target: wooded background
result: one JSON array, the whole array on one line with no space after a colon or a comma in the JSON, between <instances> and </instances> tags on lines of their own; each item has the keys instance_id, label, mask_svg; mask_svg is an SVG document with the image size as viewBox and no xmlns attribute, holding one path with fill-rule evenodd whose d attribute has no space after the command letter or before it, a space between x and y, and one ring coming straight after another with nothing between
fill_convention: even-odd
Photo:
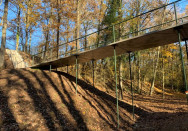
<instances>
[{"instance_id":1,"label":"wooded background","mask_svg":"<svg viewBox=\"0 0 188 131\"><path fill-rule=\"evenodd\" d=\"M5 0L1 0L1 15L0 15L2 30L1 53L2 54L5 47L12 48L32 55L41 52L45 52L41 56L44 60L50 58L50 52L47 50L53 47L52 53L54 58L59 58L64 56L73 50L82 48L86 50L86 48L94 43L106 42L107 43L113 38L111 29L107 29L99 34L96 33L88 37L84 37L76 41L70 42L75 39L93 32L99 30L127 19L132 18L140 14L169 3L169 0L10 0L12 1ZM133 84L134 89L139 93L143 93L142 88L146 83L150 83L150 90L149 94L152 95L154 86L160 87L164 90L166 88L170 88L176 91L185 91L181 66L179 44L173 43L172 44L150 49L135 52L131 53ZM141 17L137 17L131 20L125 25L120 26L116 34L124 34L127 32L136 32L131 34L134 36L140 35L138 31L154 25L162 23L166 21L174 20L174 15L173 4L167 7L156 11L148 15L144 15ZM104 88L111 88L115 91L114 57L95 61L95 82L102 84ZM118 78L119 82L118 86L121 91L126 90L130 90L128 82L130 83L128 55L125 51L125 54L118 56ZM92 76L92 62L84 63L79 65L79 78L89 81ZM188 15L188 0L183 0L176 4L178 14L178 18ZM187 75L188 73L188 60L185 43L183 45L183 54ZM69 74L75 75L75 66L69 66ZM6 14L11 13L12 16L16 16L6 22ZM6 26L9 33L8 37L6 39ZM59 69L66 71L66 67ZM170 25L166 24L164 28ZM10 43L9 41L14 41Z\"/></svg>"}]
</instances>

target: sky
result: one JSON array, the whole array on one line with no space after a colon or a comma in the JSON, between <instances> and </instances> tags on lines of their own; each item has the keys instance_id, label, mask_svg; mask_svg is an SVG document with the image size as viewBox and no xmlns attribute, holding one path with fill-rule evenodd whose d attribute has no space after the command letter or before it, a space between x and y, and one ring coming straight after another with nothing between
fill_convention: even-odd
<instances>
[{"instance_id":1,"label":"sky","mask_svg":"<svg viewBox=\"0 0 188 131\"><path fill-rule=\"evenodd\" d=\"M42 33L41 29L37 28L39 29L36 29L32 35L32 39L31 44L32 46L36 46L42 39L43 36ZM11 4L9 4L8 19L9 22L12 19L16 18L16 8ZM182 3L177 5L179 8L178 12L182 12L180 13L184 12L185 8L188 3L188 0L183 0L179 3ZM6 42L6 48L7 48L15 50L15 45L16 41L14 40L9 40L7 39ZM4 4L2 3L0 6L0 17L2 17L3 16L3 12L2 12L4 8ZM8 30L7 31L7 38L9 37L12 35L16 35L14 34ZM1 35L2 31L2 27L0 27L0 45L1 43L1 39L2 33ZM173 2L177 0L175 0L170 0L170 2ZM0 22L1 24L1 19Z\"/></svg>"}]
</instances>

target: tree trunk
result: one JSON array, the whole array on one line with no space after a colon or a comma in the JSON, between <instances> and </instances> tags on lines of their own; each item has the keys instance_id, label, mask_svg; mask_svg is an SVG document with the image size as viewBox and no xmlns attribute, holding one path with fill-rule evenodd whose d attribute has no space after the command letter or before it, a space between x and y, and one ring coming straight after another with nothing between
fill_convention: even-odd
<instances>
[{"instance_id":1,"label":"tree trunk","mask_svg":"<svg viewBox=\"0 0 188 131\"><path fill-rule=\"evenodd\" d=\"M140 52L138 50L138 88L137 89L139 93L140 91Z\"/></svg>"},{"instance_id":2,"label":"tree trunk","mask_svg":"<svg viewBox=\"0 0 188 131\"><path fill-rule=\"evenodd\" d=\"M26 35L25 40L25 52L27 52L28 48L28 40L29 34L28 30L29 24L29 15L30 13L29 8L30 4L30 0L29 0L27 4L27 8L26 17L25 24L26 22L26 27L25 31Z\"/></svg>"},{"instance_id":3,"label":"tree trunk","mask_svg":"<svg viewBox=\"0 0 188 131\"><path fill-rule=\"evenodd\" d=\"M47 52L47 50L49 46L49 30L47 30L46 37L45 47L44 54L44 60L46 60Z\"/></svg>"},{"instance_id":4,"label":"tree trunk","mask_svg":"<svg viewBox=\"0 0 188 131\"><path fill-rule=\"evenodd\" d=\"M2 32L1 48L0 51L0 67L1 69L4 65L4 60L5 50L6 40L6 36L7 22L8 8L8 2L10 1L6 0L5 0L4 7L3 23Z\"/></svg>"},{"instance_id":5,"label":"tree trunk","mask_svg":"<svg viewBox=\"0 0 188 131\"><path fill-rule=\"evenodd\" d=\"M59 0L57 0L58 10L58 18L57 25L58 23L57 30L57 60L59 56L59 42L60 30L59 31L60 27L61 18L59 10L59 5L61 5L61 0L60 1L59 3Z\"/></svg>"},{"instance_id":6,"label":"tree trunk","mask_svg":"<svg viewBox=\"0 0 188 131\"><path fill-rule=\"evenodd\" d=\"M21 12L20 5L18 11L18 17L17 15L18 20L17 23L17 28L16 41L16 50L18 51L19 44L20 30L20 16Z\"/></svg>"},{"instance_id":7,"label":"tree trunk","mask_svg":"<svg viewBox=\"0 0 188 131\"><path fill-rule=\"evenodd\" d=\"M164 100L164 88L165 82L164 84L165 80L164 82L165 79L164 72L165 74L164 69L164 59L162 55L162 92L163 90L162 96Z\"/></svg>"},{"instance_id":8,"label":"tree trunk","mask_svg":"<svg viewBox=\"0 0 188 131\"><path fill-rule=\"evenodd\" d=\"M76 28L76 38L78 39L80 35L80 6L81 0L77 0L77 15ZM80 49L79 40L77 40L76 43L76 49Z\"/></svg>"},{"instance_id":9,"label":"tree trunk","mask_svg":"<svg viewBox=\"0 0 188 131\"><path fill-rule=\"evenodd\" d=\"M119 90L120 90L119 94L119 98L122 99L123 99L123 83L122 78L123 72L122 74L123 66L121 58L119 58Z\"/></svg>"},{"instance_id":10,"label":"tree trunk","mask_svg":"<svg viewBox=\"0 0 188 131\"><path fill-rule=\"evenodd\" d=\"M185 40L185 44L186 48L187 60L188 58L188 49L187 40Z\"/></svg>"},{"instance_id":11,"label":"tree trunk","mask_svg":"<svg viewBox=\"0 0 188 131\"><path fill-rule=\"evenodd\" d=\"M156 75L158 64L159 59L159 55L160 47L158 47L157 56L157 60L156 64L154 68L153 77L151 84L150 91L150 96L152 96L154 89L154 87Z\"/></svg>"},{"instance_id":12,"label":"tree trunk","mask_svg":"<svg viewBox=\"0 0 188 131\"><path fill-rule=\"evenodd\" d=\"M31 42L32 38L31 40L32 34L31 30L30 28L30 32L29 43L29 52L31 55Z\"/></svg>"},{"instance_id":13,"label":"tree trunk","mask_svg":"<svg viewBox=\"0 0 188 131\"><path fill-rule=\"evenodd\" d=\"M101 19L100 21L101 18L100 18L102 10L102 6L103 0L101 0L100 3L100 9L98 23L98 30L97 43L97 48L99 46L100 40L100 30L101 26L100 28L101 21L100 23Z\"/></svg>"}]
</instances>

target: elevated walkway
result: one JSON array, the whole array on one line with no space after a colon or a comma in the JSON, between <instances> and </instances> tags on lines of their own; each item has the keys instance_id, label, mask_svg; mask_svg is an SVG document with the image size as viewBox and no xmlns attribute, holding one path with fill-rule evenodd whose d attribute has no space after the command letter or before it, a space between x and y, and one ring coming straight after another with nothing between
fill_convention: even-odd
<instances>
[{"instance_id":1,"label":"elevated walkway","mask_svg":"<svg viewBox=\"0 0 188 131\"><path fill-rule=\"evenodd\" d=\"M49 68L51 64L51 68L56 68L65 66L70 65L74 65L76 62L76 55L77 57L78 63L82 63L87 62L93 60L104 59L102 58L110 57L114 55L114 46L116 46L116 51L117 55L120 55L128 52L132 52L146 49L169 44L174 43L179 41L178 37L178 33L177 29L179 29L181 36L181 40L188 38L188 22L184 22L184 23L160 30L156 30L152 32L141 35L135 37L117 41L108 45L102 46L98 48L73 54L69 56L65 56L62 58L57 59L46 62L42 62L42 63L31 66L31 68L49 69Z\"/></svg>"}]
</instances>

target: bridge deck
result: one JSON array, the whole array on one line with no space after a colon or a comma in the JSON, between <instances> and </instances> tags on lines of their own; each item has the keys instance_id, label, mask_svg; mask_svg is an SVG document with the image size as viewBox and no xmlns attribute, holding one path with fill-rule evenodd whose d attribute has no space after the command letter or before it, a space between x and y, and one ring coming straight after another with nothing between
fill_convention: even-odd
<instances>
[{"instance_id":1,"label":"bridge deck","mask_svg":"<svg viewBox=\"0 0 188 131\"><path fill-rule=\"evenodd\" d=\"M49 69L50 64L53 68L61 67L69 65L74 65L76 61L76 59L75 55L78 55L78 63L82 63L90 61L93 59L95 60L102 59L108 57L110 57L114 55L114 50L113 52L114 46L115 45L116 45L116 49L117 55L123 54L130 51L132 52L145 49L151 48L164 45L173 43L178 42L178 39L177 30L174 29L177 27L179 27L181 34L181 38L182 40L188 38L188 22L186 23L184 23L177 26L172 26L172 27L157 31L152 32L142 35L128 39L123 40L112 43L106 46L100 47L99 48L86 51L65 57L61 58L51 61L46 62L31 66L31 68L34 68Z\"/></svg>"}]
</instances>

